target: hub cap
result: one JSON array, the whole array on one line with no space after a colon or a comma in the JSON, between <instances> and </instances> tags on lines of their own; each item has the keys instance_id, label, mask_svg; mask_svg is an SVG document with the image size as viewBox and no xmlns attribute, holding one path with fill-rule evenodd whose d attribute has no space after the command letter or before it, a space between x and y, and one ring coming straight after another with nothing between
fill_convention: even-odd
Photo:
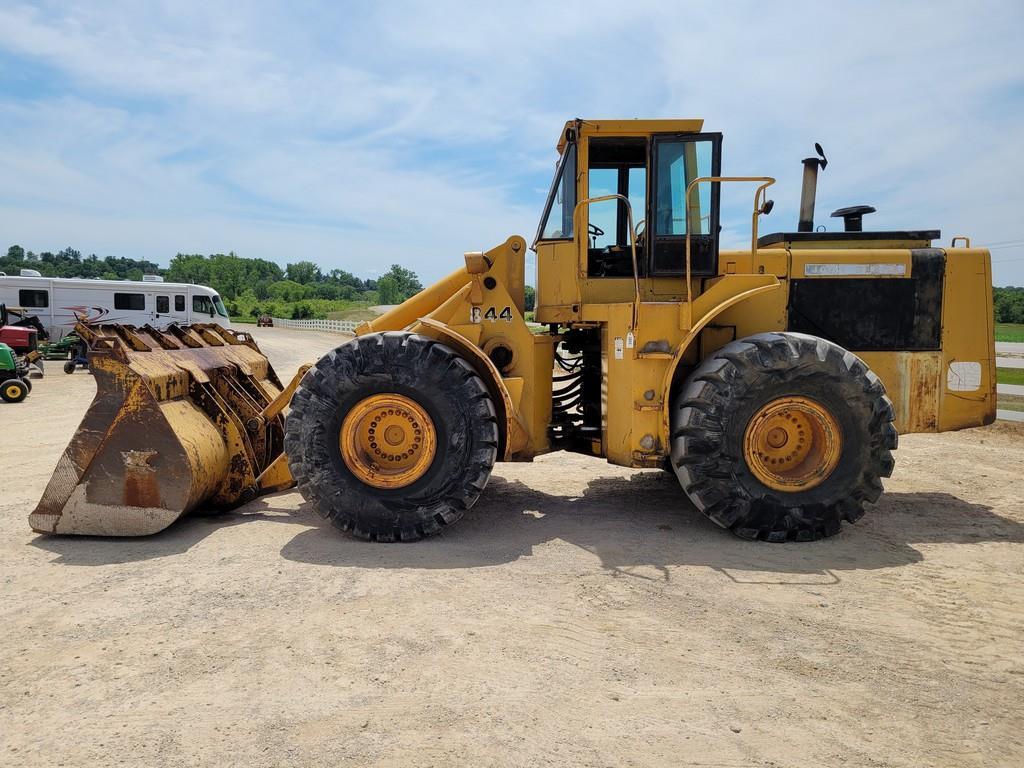
<instances>
[{"instance_id":1,"label":"hub cap","mask_svg":"<svg viewBox=\"0 0 1024 768\"><path fill-rule=\"evenodd\" d=\"M776 399L762 407L750 420L744 436L744 458L748 467L763 484L775 490L790 492L807 490L820 484L829 476L838 464L842 450L842 436L837 421L826 408L813 400L795 396Z\"/></svg>"},{"instance_id":2,"label":"hub cap","mask_svg":"<svg viewBox=\"0 0 1024 768\"><path fill-rule=\"evenodd\" d=\"M425 409L413 400L400 394L389 393L370 396L356 404L344 418L339 435L339 447L345 464L357 479L370 486L387 489L405 487L423 476L433 461L436 451L436 434L434 426Z\"/></svg>"}]
</instances>

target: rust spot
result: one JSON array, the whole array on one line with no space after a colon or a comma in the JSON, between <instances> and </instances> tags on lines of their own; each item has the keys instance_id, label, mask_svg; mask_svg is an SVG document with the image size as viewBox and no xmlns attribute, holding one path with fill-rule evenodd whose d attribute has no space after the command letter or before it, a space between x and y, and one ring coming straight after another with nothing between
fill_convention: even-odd
<instances>
[{"instance_id":1,"label":"rust spot","mask_svg":"<svg viewBox=\"0 0 1024 768\"><path fill-rule=\"evenodd\" d=\"M160 507L160 495L156 475L156 469L149 464L150 460L156 455L157 451L137 451L133 450L122 452L125 466L124 481L124 502L126 506L143 507Z\"/></svg>"}]
</instances>

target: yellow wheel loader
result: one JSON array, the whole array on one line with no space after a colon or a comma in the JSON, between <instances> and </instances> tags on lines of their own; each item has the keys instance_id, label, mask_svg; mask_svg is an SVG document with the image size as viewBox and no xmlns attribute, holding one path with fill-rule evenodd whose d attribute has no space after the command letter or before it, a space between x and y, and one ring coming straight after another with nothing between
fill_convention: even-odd
<instances>
[{"instance_id":1,"label":"yellow wheel loader","mask_svg":"<svg viewBox=\"0 0 1024 768\"><path fill-rule=\"evenodd\" d=\"M869 205L840 208L841 231L824 231L813 222L817 176L827 163L822 149L804 161L804 182L797 230L758 236L760 218L771 211L770 177L722 177L721 134L704 132L701 120L575 120L564 125L557 146L560 158L532 248L536 255L536 325L525 321L524 274L528 243L517 235L486 252L468 252L460 269L373 321L283 386L250 337L207 324L169 329L82 326L99 391L29 522L43 533L134 535L155 533L195 507L227 509L294 483L318 513L355 538L404 542L437 533L456 522L484 491L495 461L526 461L555 450L581 452L625 466L674 471L686 495L707 517L747 539L808 541L835 534L882 494L882 479L891 475L898 432L937 432L989 424L996 414L990 254L957 237L952 248L935 247L938 230L864 231ZM740 193L753 191L750 248L720 249L721 192Z\"/></svg>"}]
</instances>

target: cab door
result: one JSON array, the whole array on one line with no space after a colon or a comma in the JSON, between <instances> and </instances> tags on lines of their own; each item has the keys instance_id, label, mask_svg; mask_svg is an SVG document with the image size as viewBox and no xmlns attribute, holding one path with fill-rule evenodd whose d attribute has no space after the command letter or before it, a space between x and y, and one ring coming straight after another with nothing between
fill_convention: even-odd
<instances>
[{"instance_id":1,"label":"cab door","mask_svg":"<svg viewBox=\"0 0 1024 768\"><path fill-rule=\"evenodd\" d=\"M687 187L699 177L721 176L721 133L663 134L652 136L650 161L651 175L651 189L647 228L650 245L648 268L650 276L683 276L686 270L686 234L689 229L691 244L691 273L696 276L709 276L717 274L719 217L719 183L701 183L686 201Z\"/></svg>"}]
</instances>

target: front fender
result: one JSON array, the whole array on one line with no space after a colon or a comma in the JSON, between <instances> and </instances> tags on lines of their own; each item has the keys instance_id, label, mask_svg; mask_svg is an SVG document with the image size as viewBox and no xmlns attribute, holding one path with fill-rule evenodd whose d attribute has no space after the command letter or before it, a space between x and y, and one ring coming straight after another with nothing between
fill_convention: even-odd
<instances>
[{"instance_id":1,"label":"front fender","mask_svg":"<svg viewBox=\"0 0 1024 768\"><path fill-rule=\"evenodd\" d=\"M473 342L444 324L429 318L421 318L413 330L418 333L428 336L448 345L461 354L482 379L490 392L498 410L500 434L499 439L499 453L506 462L515 454L523 451L529 443L528 431L500 372L487 355Z\"/></svg>"}]
</instances>

